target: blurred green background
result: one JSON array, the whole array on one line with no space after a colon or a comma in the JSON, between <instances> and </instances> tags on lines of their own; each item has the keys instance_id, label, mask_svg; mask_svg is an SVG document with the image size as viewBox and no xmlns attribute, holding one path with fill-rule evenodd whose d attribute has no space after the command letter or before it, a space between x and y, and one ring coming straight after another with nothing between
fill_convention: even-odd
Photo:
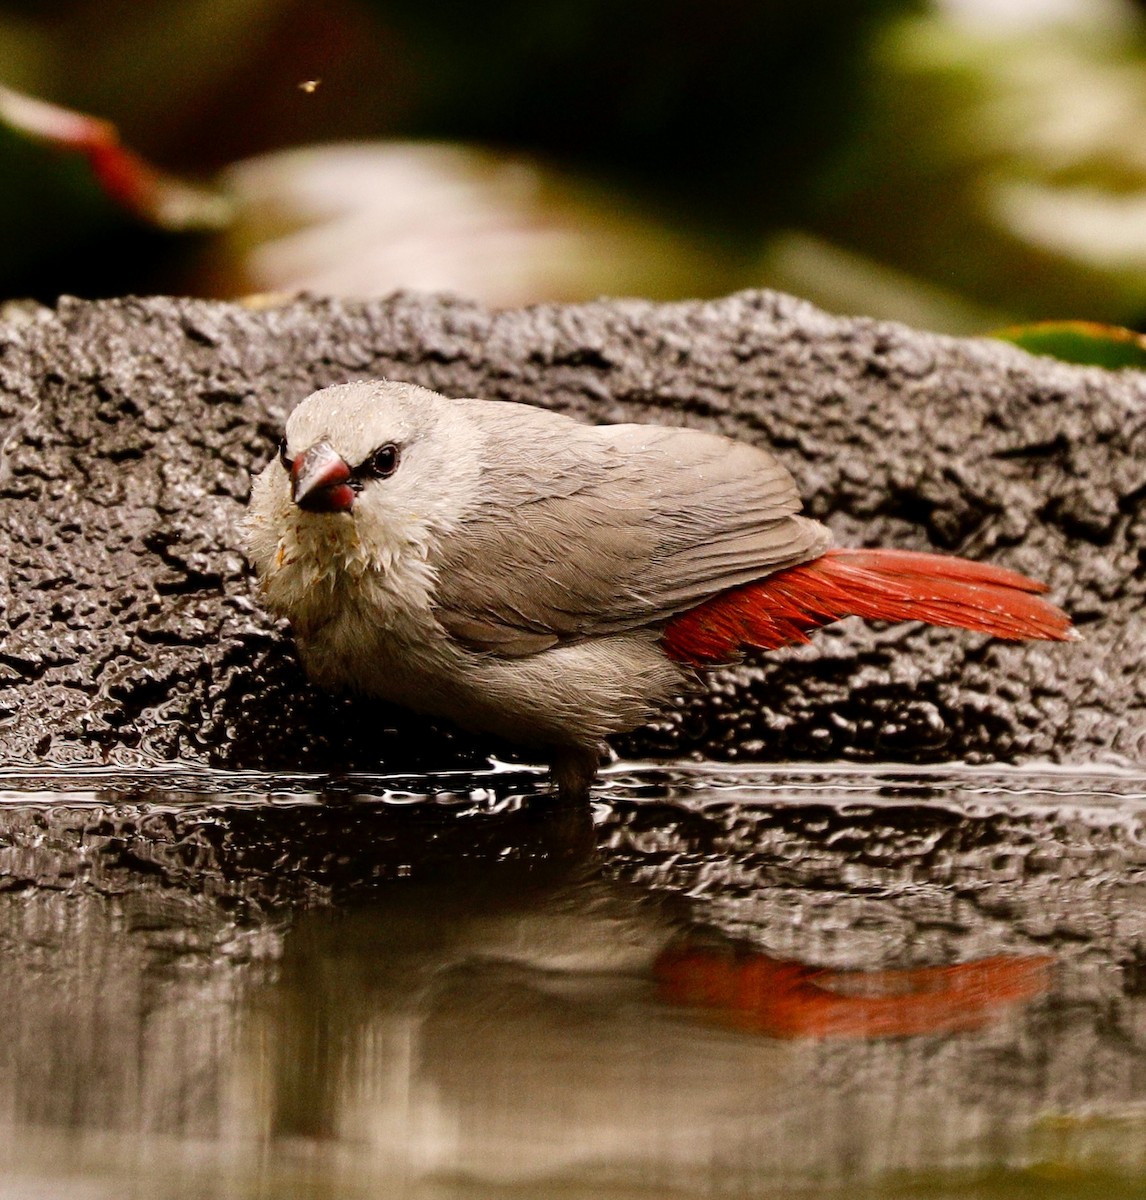
<instances>
[{"instance_id":1,"label":"blurred green background","mask_svg":"<svg viewBox=\"0 0 1146 1200\"><path fill-rule=\"evenodd\" d=\"M1142 328L1146 312L1146 6L1128 0L488 0L7 0L0 2L0 85L114 122L124 145L197 190L146 181L131 204L109 184L117 163L28 124L16 103L0 108L0 298L167 290L226 297L304 289L358 297L408 287L455 291L497 306L628 293L661 298L715 295L749 285L783 287L838 312L885 316L962 334L1038 319L1084 318Z\"/></svg>"}]
</instances>

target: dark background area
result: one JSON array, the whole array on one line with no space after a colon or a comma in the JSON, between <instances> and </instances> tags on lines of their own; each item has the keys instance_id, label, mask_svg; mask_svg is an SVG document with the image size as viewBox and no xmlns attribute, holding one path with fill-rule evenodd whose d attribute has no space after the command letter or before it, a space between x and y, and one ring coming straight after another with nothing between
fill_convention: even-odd
<instances>
[{"instance_id":1,"label":"dark background area","mask_svg":"<svg viewBox=\"0 0 1146 1200\"><path fill-rule=\"evenodd\" d=\"M0 84L113 121L126 144L162 168L207 185L228 206L197 222L129 218L42 146L0 126L0 208L12 251L0 269L0 293L9 296L161 290L216 296L303 289L363 298L405 286L457 292L496 306L624 293L664 298L718 295L740 287L777 286L837 311L891 317L949 332L982 332L1019 319L1086 318L1139 327L1146 313L1146 162L1140 135L1146 113L1141 5L1127 0L818 0L680 0L612 5L599 0L506 0L482 5L384 0L79 0L0 3Z\"/></svg>"}]
</instances>

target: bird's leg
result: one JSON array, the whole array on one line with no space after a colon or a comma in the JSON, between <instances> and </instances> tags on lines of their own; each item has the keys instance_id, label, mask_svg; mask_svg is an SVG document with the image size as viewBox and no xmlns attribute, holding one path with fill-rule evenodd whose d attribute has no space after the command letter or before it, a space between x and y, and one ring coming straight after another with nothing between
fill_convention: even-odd
<instances>
[{"instance_id":1,"label":"bird's leg","mask_svg":"<svg viewBox=\"0 0 1146 1200\"><path fill-rule=\"evenodd\" d=\"M551 763L551 776L559 798L563 803L576 804L586 804L590 797L590 789L600 767L600 754L597 746L571 745L553 747Z\"/></svg>"}]
</instances>

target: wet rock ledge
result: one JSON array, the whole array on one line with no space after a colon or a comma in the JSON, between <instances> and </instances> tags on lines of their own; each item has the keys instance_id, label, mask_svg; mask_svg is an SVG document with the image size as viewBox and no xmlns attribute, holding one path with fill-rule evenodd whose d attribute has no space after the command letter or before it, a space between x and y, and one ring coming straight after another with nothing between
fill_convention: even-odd
<instances>
[{"instance_id":1,"label":"wet rock ledge","mask_svg":"<svg viewBox=\"0 0 1146 1200\"><path fill-rule=\"evenodd\" d=\"M1046 580L1086 635L1080 644L1010 646L957 632L846 623L820 635L813 646L764 657L717 675L709 693L619 746L625 754L701 754L771 760L1146 762L1146 375L1068 367L994 343L938 337L879 322L834 318L785 295L746 292L720 301L663 305L631 301L492 312L459 300L401 294L361 304L306 298L263 309L168 298L61 302L55 310L14 309L0 324L0 765L81 763L132 766L172 759L233 768L414 771L479 764L494 746L376 704L326 696L306 684L286 632L261 613L238 535L251 475L273 454L287 411L315 387L372 375L411 380L444 392L539 403L589 419L687 422L771 445L794 473L812 514L832 524L839 541L953 551L1000 562Z\"/></svg>"}]
</instances>

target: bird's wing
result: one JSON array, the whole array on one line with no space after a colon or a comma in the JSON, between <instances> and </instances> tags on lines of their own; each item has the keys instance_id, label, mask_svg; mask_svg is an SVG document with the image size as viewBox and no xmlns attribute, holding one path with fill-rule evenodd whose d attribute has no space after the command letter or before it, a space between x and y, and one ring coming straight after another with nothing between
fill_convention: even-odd
<instances>
[{"instance_id":1,"label":"bird's wing","mask_svg":"<svg viewBox=\"0 0 1146 1200\"><path fill-rule=\"evenodd\" d=\"M825 527L795 515L801 504L791 477L771 453L697 430L633 425L589 427L551 413L521 406L476 402L470 415L483 432L484 449L479 499L431 561L437 575L436 609L440 622L455 637L472 648L510 657L535 653L560 642L658 624L724 590L821 554L831 540Z\"/></svg>"}]
</instances>

